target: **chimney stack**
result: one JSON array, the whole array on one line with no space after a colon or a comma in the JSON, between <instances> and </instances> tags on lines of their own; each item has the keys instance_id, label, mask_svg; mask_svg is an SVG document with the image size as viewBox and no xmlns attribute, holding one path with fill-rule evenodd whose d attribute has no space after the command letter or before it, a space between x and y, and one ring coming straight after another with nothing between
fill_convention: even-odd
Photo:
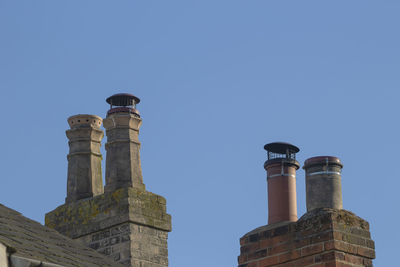
<instances>
[{"instance_id":1,"label":"chimney stack","mask_svg":"<svg viewBox=\"0 0 400 267\"><path fill-rule=\"evenodd\" d=\"M103 193L103 189L101 165L102 156L100 152L101 141L104 134L100 127L103 119L98 116L94 115L79 114L68 118L68 122L71 129L66 131L66 134L69 140L68 169L66 204L80 199L89 198Z\"/></svg>"},{"instance_id":2,"label":"chimney stack","mask_svg":"<svg viewBox=\"0 0 400 267\"><path fill-rule=\"evenodd\" d=\"M168 267L168 234L171 230L171 218L166 209L166 198L145 190L142 177L139 153L140 144L138 139L139 129L142 121L136 107L140 99L130 94L118 94L105 99L111 106L104 121L104 126L107 130L106 183L103 191L101 172L100 140L103 136L103 132L99 128L103 119L93 115L80 115L69 118L71 129L66 132L70 141L69 168L68 177L68 194L66 203L46 214L45 225L106 255L126 267ZM83 261L82 266L86 266Z\"/></svg>"},{"instance_id":3,"label":"chimney stack","mask_svg":"<svg viewBox=\"0 0 400 267\"><path fill-rule=\"evenodd\" d=\"M308 212L318 208L324 208L341 209L343 208L342 199L341 176L341 170L343 166L339 158L331 156L319 156L310 158L305 161L303 169L306 171L306 204Z\"/></svg>"},{"instance_id":4,"label":"chimney stack","mask_svg":"<svg viewBox=\"0 0 400 267\"><path fill-rule=\"evenodd\" d=\"M265 145L264 149L268 151L268 160L265 162L264 167L267 172L268 194L268 224L272 224L287 221L292 222L297 221L297 211L296 188L296 171L300 166L296 159L296 153L299 152L299 148L288 143L278 142Z\"/></svg>"},{"instance_id":5,"label":"chimney stack","mask_svg":"<svg viewBox=\"0 0 400 267\"><path fill-rule=\"evenodd\" d=\"M106 181L105 192L112 192L119 188L132 187L143 190L146 190L143 181L140 159L140 143L138 137L139 133L139 129L142 123L139 113L136 109L136 104L140 103L140 99L130 94L124 93L122 94L116 94L107 98L106 102L110 104L110 109L107 113L107 116L104 120L104 126L106 129L107 141L105 148L107 152L106 159L106 174L105 179Z\"/></svg>"},{"instance_id":6,"label":"chimney stack","mask_svg":"<svg viewBox=\"0 0 400 267\"><path fill-rule=\"evenodd\" d=\"M258 227L247 233L240 240L240 254L238 258L238 267L260 267L331 266L374 266L372 261L375 257L375 244L371 237L368 222L349 211L342 209L340 174L343 165L338 158L328 156L314 157L305 161L307 196L307 212L297 220L296 209L295 173L299 166L294 154L300 150L296 147L286 143L272 143L265 146L268 153L268 159L265 164L268 175L269 224Z\"/></svg>"}]
</instances>

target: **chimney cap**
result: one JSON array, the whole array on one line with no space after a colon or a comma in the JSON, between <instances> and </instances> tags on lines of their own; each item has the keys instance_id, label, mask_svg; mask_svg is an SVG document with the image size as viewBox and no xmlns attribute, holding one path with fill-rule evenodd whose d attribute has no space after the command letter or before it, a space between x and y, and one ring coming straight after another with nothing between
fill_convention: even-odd
<instances>
[{"instance_id":1,"label":"chimney cap","mask_svg":"<svg viewBox=\"0 0 400 267\"><path fill-rule=\"evenodd\" d=\"M112 106L134 106L140 102L140 99L137 97L131 94L127 93L118 93L120 94L115 94L111 96L106 99L106 102Z\"/></svg>"},{"instance_id":2,"label":"chimney cap","mask_svg":"<svg viewBox=\"0 0 400 267\"><path fill-rule=\"evenodd\" d=\"M96 115L86 114L79 114L71 116L67 119L69 125L71 129L75 128L88 127L100 128L102 122L102 118Z\"/></svg>"},{"instance_id":3,"label":"chimney cap","mask_svg":"<svg viewBox=\"0 0 400 267\"><path fill-rule=\"evenodd\" d=\"M269 152L271 152L279 154L285 154L289 152L292 153L297 153L301 150L299 148L289 143L283 142L275 142L264 145L264 149L267 150Z\"/></svg>"},{"instance_id":4,"label":"chimney cap","mask_svg":"<svg viewBox=\"0 0 400 267\"><path fill-rule=\"evenodd\" d=\"M341 167L343 167L343 165L339 158L334 156L315 156L317 157L312 157L306 160L305 160L304 164L303 169L307 168L313 165L329 165L338 165Z\"/></svg>"}]
</instances>

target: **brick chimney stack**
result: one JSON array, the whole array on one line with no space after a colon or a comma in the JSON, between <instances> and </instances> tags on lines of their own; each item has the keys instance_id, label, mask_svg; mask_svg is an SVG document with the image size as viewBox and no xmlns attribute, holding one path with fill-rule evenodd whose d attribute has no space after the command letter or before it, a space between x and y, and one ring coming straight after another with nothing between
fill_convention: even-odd
<instances>
[{"instance_id":1,"label":"brick chimney stack","mask_svg":"<svg viewBox=\"0 0 400 267\"><path fill-rule=\"evenodd\" d=\"M300 166L295 157L297 152L299 152L299 148L288 143L277 142L265 145L264 149L268 151L268 160L265 162L264 167L267 172L268 194L268 224L272 224L285 221L290 222L297 221L297 211L296 188L296 171Z\"/></svg>"},{"instance_id":2,"label":"brick chimney stack","mask_svg":"<svg viewBox=\"0 0 400 267\"><path fill-rule=\"evenodd\" d=\"M107 116L104 120L104 127L106 128L107 140L105 147L107 152L106 161L106 181L105 192L111 192L119 188L129 187L133 187L144 190L145 188L143 181L140 159L140 143L138 137L139 133L139 129L142 123L139 113L136 109L136 104L140 103L140 99L130 94L117 94L105 99L110 105L110 109L107 113Z\"/></svg>"},{"instance_id":3,"label":"brick chimney stack","mask_svg":"<svg viewBox=\"0 0 400 267\"><path fill-rule=\"evenodd\" d=\"M330 156L320 156L316 157L313 157L306 160L303 167L306 173L306 200L307 212L317 208L324 208L341 209L343 208L342 199L341 176L341 170L343 166L339 158Z\"/></svg>"},{"instance_id":4,"label":"brick chimney stack","mask_svg":"<svg viewBox=\"0 0 400 267\"><path fill-rule=\"evenodd\" d=\"M69 121L72 129L67 132L70 142L68 185L67 202L45 215L45 225L71 238L81 242L127 267L168 267L168 248L167 244L168 234L171 230L171 217L166 211L166 202L165 198L145 190L142 175L139 153L140 145L138 138L139 128L142 122L139 113L135 108L140 99L130 94L118 94L110 97L106 100L111 106L104 121L107 135L106 152L106 183L104 193L101 186L100 150L100 142L103 132L98 128L102 122L100 117L88 115L81 117L71 117ZM83 261L82 266L87 266ZM98 170L93 174L94 169Z\"/></svg>"},{"instance_id":5,"label":"brick chimney stack","mask_svg":"<svg viewBox=\"0 0 400 267\"><path fill-rule=\"evenodd\" d=\"M342 163L337 157L316 157L306 160L305 164L307 188L307 206L308 212L302 216L299 220L290 222L270 224L254 229L243 236L240 240L240 255L238 259L239 267L267 267L271 266L282 267L301 267L305 266L320 267L352 267L367 266L372 267L372 261L375 257L374 244L369 231L369 223L351 212L342 209L340 178ZM272 148L267 146L267 150L272 152ZM282 168L284 174L289 172ZM279 186L277 191L281 192ZM284 177L277 175L276 177Z\"/></svg>"},{"instance_id":6,"label":"brick chimney stack","mask_svg":"<svg viewBox=\"0 0 400 267\"><path fill-rule=\"evenodd\" d=\"M67 203L86 198L89 198L103 193L103 187L101 165L102 156L100 152L101 141L104 135L103 131L100 128L102 122L101 118L95 115L83 115L81 114L69 117L68 122L71 129L66 131L66 134L69 139L69 146L70 148L68 158L67 196L66 199Z\"/></svg>"}]
</instances>

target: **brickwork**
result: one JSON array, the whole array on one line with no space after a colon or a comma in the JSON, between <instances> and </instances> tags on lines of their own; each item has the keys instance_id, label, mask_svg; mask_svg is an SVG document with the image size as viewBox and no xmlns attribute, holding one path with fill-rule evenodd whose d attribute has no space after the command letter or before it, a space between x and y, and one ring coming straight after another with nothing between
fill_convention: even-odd
<instances>
[{"instance_id":1,"label":"brickwork","mask_svg":"<svg viewBox=\"0 0 400 267\"><path fill-rule=\"evenodd\" d=\"M105 193L96 197L62 205L53 211L46 214L45 221L46 226L52 228L69 237L79 240L88 246L127 266L138 267L168 267L168 258L167 243L168 233L171 229L171 216L166 213L166 200L162 197L147 191L143 191L136 188L129 187L119 189L111 193Z\"/></svg>"},{"instance_id":2,"label":"brickwork","mask_svg":"<svg viewBox=\"0 0 400 267\"><path fill-rule=\"evenodd\" d=\"M168 266L168 255L167 240L168 236L166 232L152 228L134 224L126 223L111 228L77 238L77 239L87 246L98 251L99 252L108 256L118 262L126 266L150 267L157 266Z\"/></svg>"},{"instance_id":3,"label":"brickwork","mask_svg":"<svg viewBox=\"0 0 400 267\"><path fill-rule=\"evenodd\" d=\"M168 257L167 240L168 236L167 232L156 229L138 225L131 225L131 239L134 240L139 239L143 241L139 243L132 243L131 250L132 257L131 262L131 266L138 267L163 267L168 266Z\"/></svg>"},{"instance_id":4,"label":"brickwork","mask_svg":"<svg viewBox=\"0 0 400 267\"><path fill-rule=\"evenodd\" d=\"M372 266L372 261L375 257L374 243L371 239L368 222L345 210L323 209L318 209L307 213L296 222L288 223L281 223L260 227L248 233L240 239L241 253L238 259L239 267L266 267L270 266L291 267L311 266L316 267L330 267L339 266L343 267Z\"/></svg>"},{"instance_id":5,"label":"brickwork","mask_svg":"<svg viewBox=\"0 0 400 267\"><path fill-rule=\"evenodd\" d=\"M80 237L75 240L81 241L85 245L101 253L110 257L116 261L122 263L129 260L130 252L130 227L129 222L121 225L113 227L91 234Z\"/></svg>"}]
</instances>

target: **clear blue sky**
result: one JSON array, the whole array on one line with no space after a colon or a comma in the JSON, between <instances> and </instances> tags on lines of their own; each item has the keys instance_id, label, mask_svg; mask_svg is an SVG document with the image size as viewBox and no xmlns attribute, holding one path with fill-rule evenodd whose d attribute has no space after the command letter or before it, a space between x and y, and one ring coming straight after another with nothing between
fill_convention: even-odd
<instances>
[{"instance_id":1,"label":"clear blue sky","mask_svg":"<svg viewBox=\"0 0 400 267\"><path fill-rule=\"evenodd\" d=\"M236 0L168 1L162 0L130 1L25 1L1 0L0 5L0 57L1 167L0 202L23 213L27 217L43 222L44 214L62 204L66 193L68 143L65 134L68 116L82 113L96 114L104 117L108 107L104 98L119 92L133 93L143 100L138 106L144 120L140 135L144 181L148 190L167 197L168 211L173 217L173 230L169 239L170 267L203 266L228 267L236 266L239 253L239 238L247 232L267 223L266 175L262 165L267 157L262 145L274 141L288 141L302 148L297 157L301 164L309 157L320 155L339 156L344 164L342 180L344 207L370 222L377 255L375 266L392 266L398 259L399 215L400 87L400 1L332 1ZM305 213L304 170L298 170L297 177L298 215Z\"/></svg>"}]
</instances>

